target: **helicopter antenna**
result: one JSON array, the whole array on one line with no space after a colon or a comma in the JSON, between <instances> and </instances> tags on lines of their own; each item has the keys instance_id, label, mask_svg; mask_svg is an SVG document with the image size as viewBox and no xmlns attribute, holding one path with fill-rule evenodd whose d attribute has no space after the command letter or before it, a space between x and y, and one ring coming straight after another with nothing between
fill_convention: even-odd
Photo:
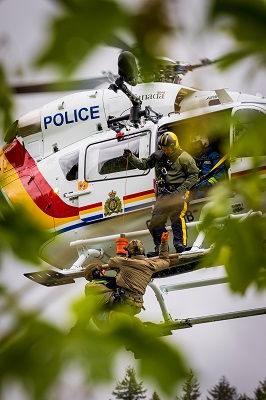
<instances>
[{"instance_id":1,"label":"helicopter antenna","mask_svg":"<svg viewBox=\"0 0 266 400\"><path fill-rule=\"evenodd\" d=\"M124 78L120 77L116 79L115 83L110 85L109 88L117 93L118 90L120 90L128 97L131 102L132 106L130 110L129 118L131 123L133 123L135 127L136 126L138 125L140 119L141 113L140 114L142 102L139 97L138 97L132 93L124 83L123 79ZM125 117L122 118L125 119Z\"/></svg>"},{"instance_id":2,"label":"helicopter antenna","mask_svg":"<svg viewBox=\"0 0 266 400\"><path fill-rule=\"evenodd\" d=\"M134 124L134 126L138 126L141 115L142 117L141 109L142 101L126 86L124 82L128 83L129 85L136 86L138 82L138 69L134 55L128 51L124 51L119 55L118 62L118 71L119 77L109 87L109 89L117 93L118 90L121 90L129 99L132 105L129 116L130 122ZM109 121L110 124L116 122L123 119L124 121L126 116L123 116L122 119L116 118ZM145 110L143 115L146 114Z\"/></svg>"}]
</instances>

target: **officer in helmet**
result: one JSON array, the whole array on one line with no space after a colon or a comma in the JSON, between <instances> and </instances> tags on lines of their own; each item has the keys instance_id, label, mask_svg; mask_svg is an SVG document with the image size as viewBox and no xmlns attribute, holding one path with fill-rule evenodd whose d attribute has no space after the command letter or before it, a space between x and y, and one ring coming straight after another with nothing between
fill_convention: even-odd
<instances>
[{"instance_id":1,"label":"officer in helmet","mask_svg":"<svg viewBox=\"0 0 266 400\"><path fill-rule=\"evenodd\" d=\"M185 250L187 243L187 232L185 219L185 215L187 208L187 204L186 200L189 194L189 190L196 184L199 171L192 156L180 148L177 136L173 132L167 131L160 136L158 140L158 145L159 149L146 158L139 159L129 149L125 149L123 156L128 158L130 163L136 168L143 170L155 168L156 181L157 187L157 196L150 223L149 228L154 241L155 248L155 252L148 253L147 256L153 256L158 255L162 232L166 230L165 228L168 217L170 218L173 234L173 244L177 253L181 253Z\"/></svg>"},{"instance_id":2,"label":"officer in helmet","mask_svg":"<svg viewBox=\"0 0 266 400\"><path fill-rule=\"evenodd\" d=\"M170 268L170 261L168 251L168 240L170 232L164 232L161 237L161 242L159 252L159 257L155 259L145 258L145 250L141 241L136 239L129 242L126 249L129 256L117 256L110 258L107 266L103 269L100 264L91 264L87 266L84 272L85 278L90 281L85 288L86 297L92 295L97 297L98 304L101 306L101 312L95 315L93 319L97 326L101 328L104 324L112 319L119 318L119 311L131 316L134 316L140 312L143 306L143 296L150 281L154 273ZM105 278L105 270L116 270L116 277L112 279Z\"/></svg>"},{"instance_id":3,"label":"officer in helmet","mask_svg":"<svg viewBox=\"0 0 266 400\"><path fill-rule=\"evenodd\" d=\"M226 157L223 157L216 151L210 146L209 141L207 136L203 134L194 136L191 140L193 152L193 156L199 169L199 175L198 180L193 190L193 196L195 199L205 197L208 191L211 187L215 185L221 180L225 179L227 175L226 161Z\"/></svg>"}]
</instances>

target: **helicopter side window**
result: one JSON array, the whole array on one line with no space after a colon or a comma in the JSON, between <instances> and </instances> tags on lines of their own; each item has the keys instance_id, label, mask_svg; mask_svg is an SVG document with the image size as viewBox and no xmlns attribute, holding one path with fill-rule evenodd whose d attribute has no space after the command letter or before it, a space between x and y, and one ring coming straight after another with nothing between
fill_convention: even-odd
<instances>
[{"instance_id":1,"label":"helicopter side window","mask_svg":"<svg viewBox=\"0 0 266 400\"><path fill-rule=\"evenodd\" d=\"M125 145L121 145L116 142L110 143L111 142L107 143L106 142L106 146L101 148L99 154L98 171L100 175L102 175L119 172L129 170L136 169L129 162L127 166L127 160L122 156ZM140 143L139 136L130 141L130 145L133 153L139 158L139 141Z\"/></svg>"},{"instance_id":2,"label":"helicopter side window","mask_svg":"<svg viewBox=\"0 0 266 400\"><path fill-rule=\"evenodd\" d=\"M79 152L77 151L68 154L60 158L59 161L60 166L65 177L68 181L72 181L78 179L78 170Z\"/></svg>"},{"instance_id":3,"label":"helicopter side window","mask_svg":"<svg viewBox=\"0 0 266 400\"><path fill-rule=\"evenodd\" d=\"M251 109L243 109L236 111L234 116L236 121L233 130L233 142L234 146L232 151L233 155L239 158L248 157L254 156L254 146L250 146L250 138L254 136L253 132L264 132L264 128L266 124L265 114L257 110ZM256 155L263 156L265 151L259 146L256 150Z\"/></svg>"},{"instance_id":4,"label":"helicopter side window","mask_svg":"<svg viewBox=\"0 0 266 400\"><path fill-rule=\"evenodd\" d=\"M233 142L235 146L232 150L232 154L237 157L248 157L250 156L248 146L247 147L244 143L244 146L241 146L241 149L239 148L238 143L241 138L242 137L246 134L244 133L247 132L248 128L246 124L236 124L233 128Z\"/></svg>"},{"instance_id":5,"label":"helicopter side window","mask_svg":"<svg viewBox=\"0 0 266 400\"><path fill-rule=\"evenodd\" d=\"M131 163L127 163L125 158L123 157L124 149L129 148L138 157L145 157L150 153L151 139L151 131L141 131L130 135L126 136L121 139L113 138L90 144L86 149L85 162L85 179L88 181L95 181L112 179L117 178L123 178L126 176L131 177L149 174L149 170L143 171L135 168Z\"/></svg>"}]
</instances>

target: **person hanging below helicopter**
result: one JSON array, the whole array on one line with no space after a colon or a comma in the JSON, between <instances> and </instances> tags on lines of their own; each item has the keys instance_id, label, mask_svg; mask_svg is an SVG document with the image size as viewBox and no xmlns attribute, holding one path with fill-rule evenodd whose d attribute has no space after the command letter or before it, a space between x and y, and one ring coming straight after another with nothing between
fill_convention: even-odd
<instances>
[{"instance_id":1,"label":"person hanging below helicopter","mask_svg":"<svg viewBox=\"0 0 266 400\"><path fill-rule=\"evenodd\" d=\"M192 198L196 199L200 198L205 197L209 189L215 185L220 181L225 179L227 175L226 160L227 156L222 157L219 153L210 146L209 141L206 135L202 134L201 135L197 135L191 139L192 148L193 156L195 160L196 164L199 169L199 175L198 180L196 184L192 190Z\"/></svg>"},{"instance_id":2,"label":"person hanging below helicopter","mask_svg":"<svg viewBox=\"0 0 266 400\"><path fill-rule=\"evenodd\" d=\"M167 131L160 136L158 140L158 145L159 149L146 158L140 159L133 154L130 149L125 149L123 157L128 158L129 162L136 168L143 170L155 168L156 182L157 187L156 194L156 200L148 228L153 238L156 251L147 253L148 258L158 255L161 235L166 230L165 225L169 216L173 233L173 244L177 253L185 252L187 241L187 230L185 218L185 214L187 209L187 200L190 188L196 184L199 171L192 156L181 149L176 135L172 132Z\"/></svg>"},{"instance_id":3,"label":"person hanging below helicopter","mask_svg":"<svg viewBox=\"0 0 266 400\"><path fill-rule=\"evenodd\" d=\"M120 313L126 314L132 317L139 313L143 307L143 297L147 287L154 273L170 268L170 262L168 250L168 240L170 232L162 232L159 253L159 257L155 259L149 259L145 258L145 250L141 241L136 239L130 241L125 249L129 256L122 256L118 255L109 259L106 269L116 271L116 277L107 277L105 273L105 269L98 263L89 264L84 271L85 280L91 281L85 287L85 296L96 296L96 300L99 306L99 311L92 318L95 324L100 328L104 327L109 322L119 318Z\"/></svg>"}]
</instances>

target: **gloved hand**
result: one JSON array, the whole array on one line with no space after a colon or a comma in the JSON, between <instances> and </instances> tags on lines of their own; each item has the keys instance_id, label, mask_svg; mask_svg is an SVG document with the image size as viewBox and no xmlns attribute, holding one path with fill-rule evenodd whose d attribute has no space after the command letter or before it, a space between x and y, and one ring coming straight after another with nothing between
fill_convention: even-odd
<instances>
[{"instance_id":1,"label":"gloved hand","mask_svg":"<svg viewBox=\"0 0 266 400\"><path fill-rule=\"evenodd\" d=\"M165 194L170 193L172 193L164 187L163 186L160 190L160 192Z\"/></svg>"},{"instance_id":2,"label":"gloved hand","mask_svg":"<svg viewBox=\"0 0 266 400\"><path fill-rule=\"evenodd\" d=\"M161 242L164 243L168 241L170 235L170 231L166 231L168 232L163 232L161 236Z\"/></svg>"},{"instance_id":3,"label":"gloved hand","mask_svg":"<svg viewBox=\"0 0 266 400\"><path fill-rule=\"evenodd\" d=\"M207 182L208 182L208 184L213 186L214 185L218 182L217 181L215 177L210 177L212 178L209 178Z\"/></svg>"},{"instance_id":4,"label":"gloved hand","mask_svg":"<svg viewBox=\"0 0 266 400\"><path fill-rule=\"evenodd\" d=\"M93 274L97 271L99 271L99 274L102 270L102 268L101 264L97 263L91 263L86 267L84 271L84 275L85 279L90 281L91 280L93 279Z\"/></svg>"},{"instance_id":5,"label":"gloved hand","mask_svg":"<svg viewBox=\"0 0 266 400\"><path fill-rule=\"evenodd\" d=\"M132 156L132 152L128 149L124 149L123 157L126 158L130 158Z\"/></svg>"}]
</instances>

